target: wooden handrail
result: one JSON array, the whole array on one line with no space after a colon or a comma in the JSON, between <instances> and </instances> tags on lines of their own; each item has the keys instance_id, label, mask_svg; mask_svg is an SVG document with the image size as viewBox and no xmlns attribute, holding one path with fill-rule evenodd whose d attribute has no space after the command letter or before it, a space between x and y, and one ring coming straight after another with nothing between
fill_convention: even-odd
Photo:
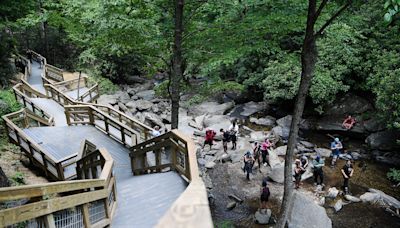
<instances>
[{"instance_id":1,"label":"wooden handrail","mask_svg":"<svg viewBox=\"0 0 400 228\"><path fill-rule=\"evenodd\" d=\"M40 217L45 216L50 227L54 227L54 222L53 213L66 209L74 209L80 206L84 211L88 210L89 204L100 200L104 202L105 217L101 221L102 227L109 225L111 220L110 216L112 216L116 206L115 183L115 179L112 174L113 159L105 149L99 149L98 151L105 161L104 165L101 166L101 173L99 179L92 179L68 181L64 181L35 185L0 188L0 201L5 201L22 199L27 198L33 198L40 201L34 201L27 204L6 209L0 210L0 226L4 227ZM81 214L86 227L96 224L90 224L89 213L87 211ZM49 195L54 195L49 199L47 199Z\"/></svg>"}]
</instances>

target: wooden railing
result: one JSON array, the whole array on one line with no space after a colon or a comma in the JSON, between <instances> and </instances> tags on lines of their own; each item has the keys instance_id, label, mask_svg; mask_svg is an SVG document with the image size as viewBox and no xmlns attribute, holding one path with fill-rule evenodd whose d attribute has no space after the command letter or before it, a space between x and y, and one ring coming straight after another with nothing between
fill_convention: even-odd
<instances>
[{"instance_id":1,"label":"wooden railing","mask_svg":"<svg viewBox=\"0 0 400 228\"><path fill-rule=\"evenodd\" d=\"M64 81L63 72L63 70L49 64L46 64L45 67L45 77L46 77L57 82L61 82Z\"/></svg>"},{"instance_id":2,"label":"wooden railing","mask_svg":"<svg viewBox=\"0 0 400 228\"><path fill-rule=\"evenodd\" d=\"M62 92L54 85L50 84L46 84L45 87L47 96L57 102L65 108L67 106L80 105L87 106L91 106L97 109L98 112L102 112L103 115L107 115L116 122L118 122L126 126L136 132L137 137L137 143L145 141L150 138L150 132L154 130L146 125L128 116L122 112L115 109L109 106L92 103L88 103L84 102L76 101ZM70 122L76 124L87 124L89 123L84 123ZM75 121L82 118L76 118L75 114ZM80 109L77 106L76 109Z\"/></svg>"},{"instance_id":3,"label":"wooden railing","mask_svg":"<svg viewBox=\"0 0 400 228\"><path fill-rule=\"evenodd\" d=\"M137 144L140 136L139 132L132 129L126 125L116 120L107 114L102 111L91 105L74 105L70 106L64 106L67 122L68 125L92 125L103 132L119 142L127 146L132 146Z\"/></svg>"},{"instance_id":4,"label":"wooden railing","mask_svg":"<svg viewBox=\"0 0 400 228\"><path fill-rule=\"evenodd\" d=\"M99 97L99 88L97 83L93 84L95 85L90 85L90 84L87 77L82 77L79 79L80 78L60 82L51 84L60 92L64 93L71 91L78 90L78 88L82 88L85 87L89 89L85 92L76 96L78 98L73 100L83 102L92 103L96 102ZM49 83L45 83L43 84L47 84Z\"/></svg>"},{"instance_id":5,"label":"wooden railing","mask_svg":"<svg viewBox=\"0 0 400 228\"><path fill-rule=\"evenodd\" d=\"M18 54L17 55L17 56L23 64L25 66L24 70L24 74L23 78L24 80L28 80L29 76L31 73L31 64L29 60L23 56Z\"/></svg>"},{"instance_id":6,"label":"wooden railing","mask_svg":"<svg viewBox=\"0 0 400 228\"><path fill-rule=\"evenodd\" d=\"M161 172L168 168L176 171L182 175L189 183L188 187L174 203L158 223L157 227L169 227L173 224L174 227L213 227L206 190L205 186L199 175L196 156L196 148L193 140L178 130L173 131L139 144L131 148L130 156L131 160L132 173L136 175L139 174L145 174L153 172ZM154 161L149 161L148 152L155 152L150 154L154 154Z\"/></svg>"},{"instance_id":7,"label":"wooden railing","mask_svg":"<svg viewBox=\"0 0 400 228\"><path fill-rule=\"evenodd\" d=\"M28 109L37 115L47 120L49 126L53 126L54 124L54 118L42 109L34 104L30 98L47 98L46 96L40 93L31 87L25 80L21 80L21 83L19 83L13 87L15 98L18 101L22 104Z\"/></svg>"},{"instance_id":8,"label":"wooden railing","mask_svg":"<svg viewBox=\"0 0 400 228\"><path fill-rule=\"evenodd\" d=\"M6 209L0 211L0 227L4 227L12 225L20 227L24 227L28 224L34 227L105 227L110 226L112 218L116 208L116 200L115 179L112 174L113 160L106 150L99 149L81 158L78 163L87 164L84 166L77 166L77 172L82 173L97 172L96 177L83 180L63 181L45 184L14 187L0 188L0 202L15 200L27 199L28 203L18 206Z\"/></svg>"},{"instance_id":9,"label":"wooden railing","mask_svg":"<svg viewBox=\"0 0 400 228\"><path fill-rule=\"evenodd\" d=\"M9 138L11 142L13 142L17 145L19 145L28 157L31 163L37 166L42 169L46 176L52 179L60 180L64 180L64 173L62 163L58 161L48 153L44 149L44 148L37 143L25 133L22 129L30 127L41 126L50 126L47 120L36 115L30 111L26 109L22 109L22 110L3 116L6 131Z\"/></svg>"}]
</instances>

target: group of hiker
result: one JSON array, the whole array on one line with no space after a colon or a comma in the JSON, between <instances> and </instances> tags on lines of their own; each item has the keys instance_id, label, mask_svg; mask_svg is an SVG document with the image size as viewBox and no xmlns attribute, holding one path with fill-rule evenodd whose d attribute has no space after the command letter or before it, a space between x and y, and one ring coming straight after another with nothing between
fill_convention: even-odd
<instances>
[{"instance_id":1,"label":"group of hiker","mask_svg":"<svg viewBox=\"0 0 400 228\"><path fill-rule=\"evenodd\" d=\"M275 145L267 138L262 142L254 142L253 145L252 150L248 150L243 157L243 170L246 175L246 179L250 180L254 165L258 165L258 169L261 174L261 166L270 166L270 161L269 159L270 151ZM232 150L236 150L237 136L239 131L239 127L235 119L227 130L221 129L223 148L226 154L228 150L228 143L232 141ZM314 185L324 186L324 173L323 168L325 165L325 159L321 157L321 155L317 153L316 157L312 160L311 164L314 181ZM302 175L304 174L310 165L309 161L307 156L304 155L295 160L294 172L293 176L296 190L300 187ZM349 189L349 180L353 175L354 171L352 161L348 160L345 165L341 168L340 172L343 177L343 188L344 194L350 194ZM331 153L332 155L331 168L335 167L340 154L343 149L343 145L339 138L335 137L330 145ZM266 179L263 179L261 188L260 207L262 209L266 209L268 200L270 193ZM210 129L206 130L205 141L203 145L203 149L207 145L209 145L211 151L214 139L217 134L214 130Z\"/></svg>"}]
</instances>

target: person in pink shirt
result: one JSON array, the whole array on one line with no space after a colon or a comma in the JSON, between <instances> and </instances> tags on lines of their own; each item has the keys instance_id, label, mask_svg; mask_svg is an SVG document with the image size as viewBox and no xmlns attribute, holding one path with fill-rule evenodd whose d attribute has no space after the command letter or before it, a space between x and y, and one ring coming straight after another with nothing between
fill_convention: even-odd
<instances>
[{"instance_id":1,"label":"person in pink shirt","mask_svg":"<svg viewBox=\"0 0 400 228\"><path fill-rule=\"evenodd\" d=\"M269 153L268 151L272 145L272 143L268 140L270 139L264 139L266 140L262 143L261 148L261 153L264 166L268 165L266 164L270 165L269 162Z\"/></svg>"}]
</instances>

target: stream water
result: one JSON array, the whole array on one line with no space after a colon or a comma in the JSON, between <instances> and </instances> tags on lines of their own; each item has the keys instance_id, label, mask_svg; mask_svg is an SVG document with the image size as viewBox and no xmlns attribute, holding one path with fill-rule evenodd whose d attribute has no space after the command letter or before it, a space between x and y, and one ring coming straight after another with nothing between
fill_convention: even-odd
<instances>
[{"instance_id":1,"label":"stream water","mask_svg":"<svg viewBox=\"0 0 400 228\"><path fill-rule=\"evenodd\" d=\"M249 182L245 180L243 175L236 175L232 172L233 164L223 163L225 164L219 164L213 169L209 171L214 187L211 192L214 194L215 202L211 207L213 219L216 227L266 227L254 224L253 217L259 206L259 202L258 197L248 198L242 195L247 191L255 191L261 182L263 175L257 174L253 180ZM334 227L400 227L400 218L393 216L381 207L374 205L367 205L364 203L354 203L345 205L341 211L335 212L332 208L332 203L328 199L325 205L328 215L331 219ZM374 188L379 189L400 200L400 189L393 186L393 184L386 178L386 174L391 167L385 164L377 163L371 160L357 161L354 165L355 169L355 173L350 182L350 188L353 195L358 196L364 193L370 188ZM337 163L337 167L332 169L328 165L324 168L326 189L333 186L339 189L342 184L342 177L339 170L343 166L345 161L341 160ZM331 140L326 134L317 132L302 133L301 137L321 147L328 147ZM343 138L344 147L349 150L364 148L364 143L362 139L352 138ZM244 198L244 202L238 205L232 210L227 210L226 205L231 201L228 196L230 193ZM278 214L280 203L277 198L271 197L269 207L274 215ZM304 182L301 188L311 191L313 191L313 180L310 178ZM273 196L273 191L282 191L282 185L272 183L272 188L270 184L271 196ZM255 130L270 130L252 125L245 120L242 121L246 125ZM330 164L329 157L324 164ZM240 169L240 165L237 165L236 169Z\"/></svg>"}]
</instances>

